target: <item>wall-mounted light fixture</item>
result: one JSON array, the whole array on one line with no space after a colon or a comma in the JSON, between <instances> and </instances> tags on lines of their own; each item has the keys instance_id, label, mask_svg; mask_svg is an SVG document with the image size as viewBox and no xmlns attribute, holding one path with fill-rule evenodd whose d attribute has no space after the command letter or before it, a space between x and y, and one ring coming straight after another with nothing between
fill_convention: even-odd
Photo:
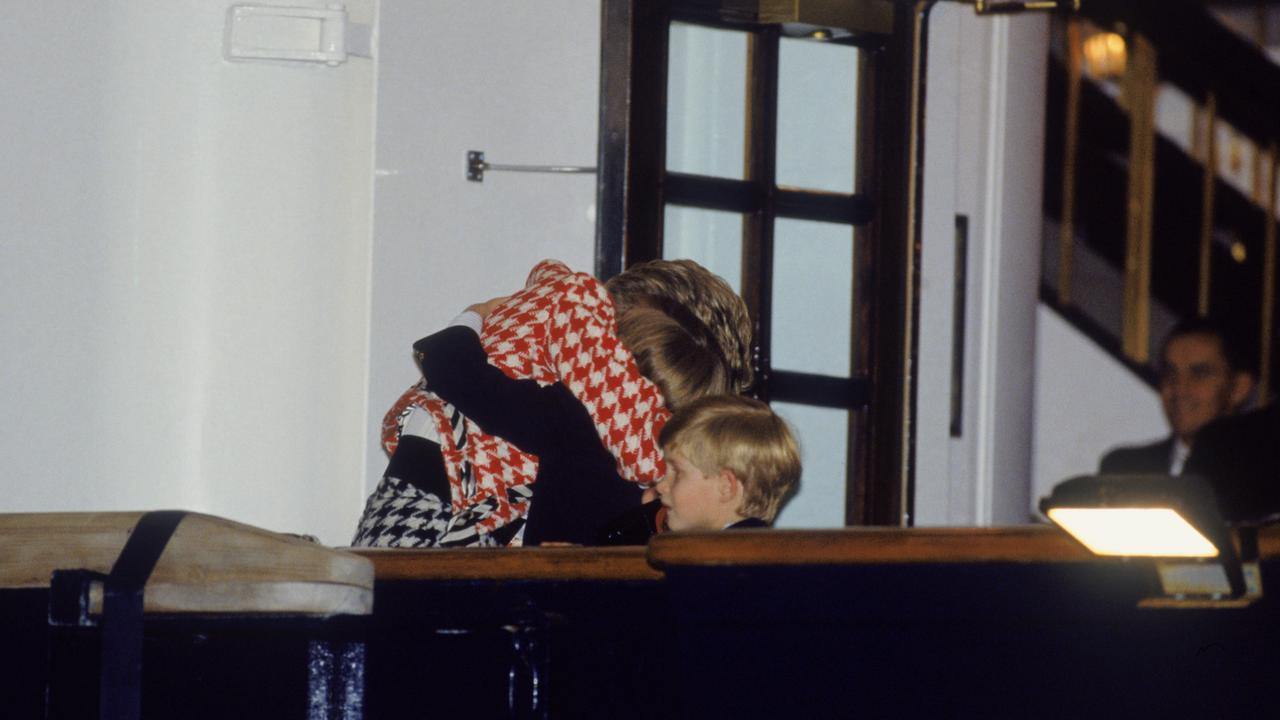
<instances>
[{"instance_id":1,"label":"wall-mounted light fixture","mask_svg":"<svg viewBox=\"0 0 1280 720\"><path fill-rule=\"evenodd\" d=\"M1212 488L1202 478L1141 475L1078 476L1055 486L1050 496L1041 500L1040 509L1047 517L1096 555L1155 558L1165 599L1177 601L1251 601L1261 595L1260 576L1257 571L1256 542L1238 552L1231 533L1220 515Z\"/></svg>"},{"instance_id":2,"label":"wall-mounted light fixture","mask_svg":"<svg viewBox=\"0 0 1280 720\"><path fill-rule=\"evenodd\" d=\"M1083 46L1084 68L1089 76L1101 80L1117 80L1124 76L1127 56L1125 38L1119 34L1111 32L1097 32L1084 39Z\"/></svg>"}]
</instances>

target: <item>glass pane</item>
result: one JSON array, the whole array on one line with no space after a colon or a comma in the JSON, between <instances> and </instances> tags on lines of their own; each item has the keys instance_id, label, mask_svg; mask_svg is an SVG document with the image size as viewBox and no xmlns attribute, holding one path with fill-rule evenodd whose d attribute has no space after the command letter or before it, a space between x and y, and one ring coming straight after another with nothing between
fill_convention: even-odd
<instances>
[{"instance_id":1,"label":"glass pane","mask_svg":"<svg viewBox=\"0 0 1280 720\"><path fill-rule=\"evenodd\" d=\"M799 492L784 506L775 523L777 527L802 528L844 527L846 501L849 411L777 402L773 402L771 407L791 425L800 445L803 468Z\"/></svg>"},{"instance_id":2,"label":"glass pane","mask_svg":"<svg viewBox=\"0 0 1280 720\"><path fill-rule=\"evenodd\" d=\"M668 92L666 165L669 171L737 179L744 178L744 167L748 37L744 32L715 29L682 23L671 23L669 39Z\"/></svg>"},{"instance_id":3,"label":"glass pane","mask_svg":"<svg viewBox=\"0 0 1280 720\"><path fill-rule=\"evenodd\" d=\"M774 368L848 378L851 371L851 348L854 260L854 229L847 225L779 218L775 222L773 276L771 361Z\"/></svg>"},{"instance_id":4,"label":"glass pane","mask_svg":"<svg viewBox=\"0 0 1280 720\"><path fill-rule=\"evenodd\" d=\"M779 63L777 155L776 181L777 185L845 193L854 193L856 119L857 103L857 76L860 51L853 47L803 39L781 38Z\"/></svg>"},{"instance_id":5,"label":"glass pane","mask_svg":"<svg viewBox=\"0 0 1280 720\"><path fill-rule=\"evenodd\" d=\"M743 218L739 213L703 209L668 204L665 209L663 251L663 259L692 259L726 280L735 292L741 293L741 273Z\"/></svg>"}]
</instances>

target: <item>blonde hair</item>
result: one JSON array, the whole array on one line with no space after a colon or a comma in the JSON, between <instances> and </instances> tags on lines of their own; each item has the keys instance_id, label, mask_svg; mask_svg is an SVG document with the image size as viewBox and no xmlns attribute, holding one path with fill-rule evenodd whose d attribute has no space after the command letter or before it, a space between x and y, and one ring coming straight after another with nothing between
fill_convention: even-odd
<instances>
[{"instance_id":1,"label":"blonde hair","mask_svg":"<svg viewBox=\"0 0 1280 720\"><path fill-rule=\"evenodd\" d=\"M678 451L703 473L712 474L727 469L735 475L743 487L743 498L739 514L772 523L784 499L797 487L801 473L801 464L797 442L787 423L762 402L748 397L735 395L717 395L696 399L675 413L660 433L659 440L664 452Z\"/></svg>"},{"instance_id":2,"label":"blonde hair","mask_svg":"<svg viewBox=\"0 0 1280 720\"><path fill-rule=\"evenodd\" d=\"M705 340L696 337L683 325L659 310L646 307L634 307L620 314L617 319L618 337L633 355L640 373L657 385L669 409L676 410L695 398L705 395L733 392L727 367L718 352L707 345Z\"/></svg>"},{"instance_id":3,"label":"blonde hair","mask_svg":"<svg viewBox=\"0 0 1280 720\"><path fill-rule=\"evenodd\" d=\"M634 265L604 284L613 298L619 318L635 307L650 307L668 315L685 328L691 337L716 354L722 363L731 389L740 393L748 390L753 382L751 342L752 324L745 301L724 280L693 260L654 260Z\"/></svg>"}]
</instances>

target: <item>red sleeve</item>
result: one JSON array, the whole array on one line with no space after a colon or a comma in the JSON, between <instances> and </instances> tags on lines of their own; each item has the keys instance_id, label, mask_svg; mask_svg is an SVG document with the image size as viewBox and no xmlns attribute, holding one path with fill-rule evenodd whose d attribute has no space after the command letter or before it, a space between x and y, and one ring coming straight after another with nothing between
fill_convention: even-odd
<instances>
[{"instance_id":1,"label":"red sleeve","mask_svg":"<svg viewBox=\"0 0 1280 720\"><path fill-rule=\"evenodd\" d=\"M531 287L541 282L567 278L573 275L572 271L562 262L551 259L544 259L534 266L527 278L525 288Z\"/></svg>"},{"instance_id":2,"label":"red sleeve","mask_svg":"<svg viewBox=\"0 0 1280 720\"><path fill-rule=\"evenodd\" d=\"M593 277L577 272L561 280L562 288L550 318L548 354L554 373L587 409L604 444L618 461L620 474L628 480L648 484L658 482L666 472L656 437L669 416L657 387L640 375L633 356L617 338L613 303L603 285Z\"/></svg>"}]
</instances>

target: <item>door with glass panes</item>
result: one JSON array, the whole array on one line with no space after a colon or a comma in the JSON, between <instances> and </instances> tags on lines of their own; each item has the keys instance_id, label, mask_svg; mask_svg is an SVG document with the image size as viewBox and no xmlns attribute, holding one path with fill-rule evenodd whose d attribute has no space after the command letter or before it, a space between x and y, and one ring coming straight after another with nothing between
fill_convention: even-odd
<instances>
[{"instance_id":1,"label":"door with glass panes","mask_svg":"<svg viewBox=\"0 0 1280 720\"><path fill-rule=\"evenodd\" d=\"M869 412L874 376L870 349L877 297L871 283L876 263L875 145L872 127L877 118L873 101L885 35L821 27L728 20L693 3L606 2L601 161L601 231L597 270L607 277L625 265L654 258L692 258L726 279L747 301L755 326L757 382L753 392L793 425L801 444L804 466L801 488L779 515L777 526L815 528L867 523L898 524L902 501L872 507L867 498L878 492L868 461ZM900 496L897 478L889 478L888 494ZM626 54L609 44L626 44Z\"/></svg>"}]
</instances>

